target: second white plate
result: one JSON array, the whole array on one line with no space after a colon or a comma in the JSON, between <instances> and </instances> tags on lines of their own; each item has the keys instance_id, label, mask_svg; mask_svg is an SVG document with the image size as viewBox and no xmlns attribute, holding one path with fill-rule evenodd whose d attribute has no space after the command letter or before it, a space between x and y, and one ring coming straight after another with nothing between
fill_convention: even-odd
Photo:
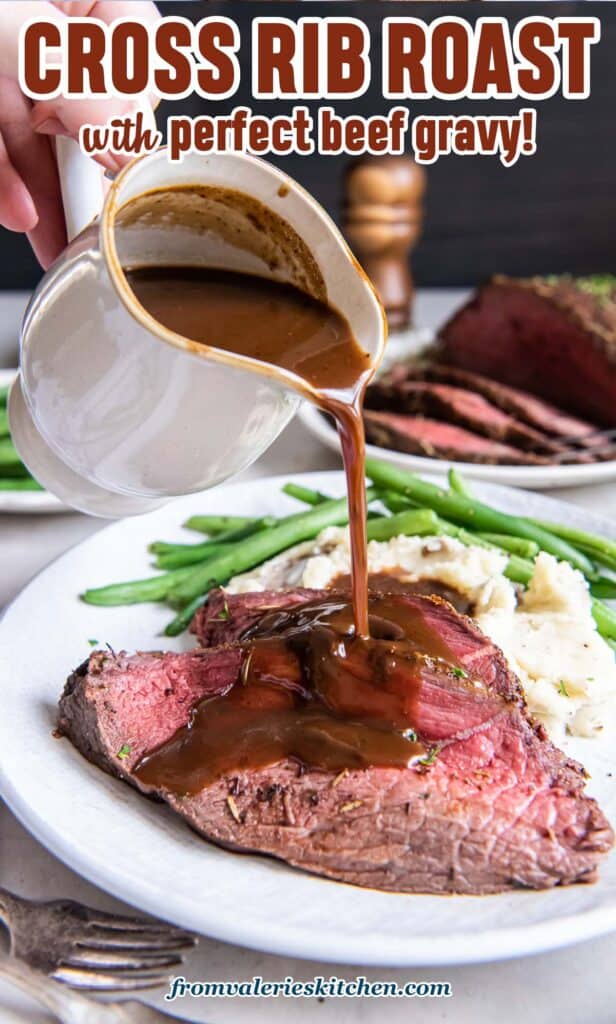
<instances>
[{"instance_id":1,"label":"second white plate","mask_svg":"<svg viewBox=\"0 0 616 1024\"><path fill-rule=\"evenodd\" d=\"M597 484L616 479L616 460L578 465L528 466L490 465L451 461L413 455L369 444L366 449L368 454L413 472L443 475L452 467L470 479L483 480L497 484L544 490ZM335 430L315 406L304 403L298 414L304 426L328 447L336 451L340 450L338 435Z\"/></svg>"}]
</instances>

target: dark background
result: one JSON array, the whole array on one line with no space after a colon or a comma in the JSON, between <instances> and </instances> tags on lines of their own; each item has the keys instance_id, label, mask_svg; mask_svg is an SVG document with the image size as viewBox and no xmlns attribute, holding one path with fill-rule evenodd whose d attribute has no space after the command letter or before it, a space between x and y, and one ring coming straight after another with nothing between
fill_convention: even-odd
<instances>
[{"instance_id":1,"label":"dark background","mask_svg":"<svg viewBox=\"0 0 616 1024\"><path fill-rule=\"evenodd\" d=\"M384 112L395 104L380 97L380 23L385 16L408 14L428 21L445 13L458 14L472 21L481 15L504 16L514 22L530 14L599 16L602 23L602 40L591 48L591 97L582 101L567 101L558 96L538 103L537 154L532 157L521 157L513 167L504 168L497 157L448 156L427 168L428 178L425 230L412 262L418 285L462 285L476 283L497 271L523 275L553 272L591 273L616 271L616 245L612 238L616 215L615 160L616 12L614 4L596 3L449 3L364 3L276 3L275 13L285 17L346 14L362 18L372 32L373 87L363 98L333 103L339 114ZM261 113L289 111L294 103L252 101L250 94L250 20L257 15L272 14L272 3L194 0L190 2L160 2L163 14L183 15L194 20L221 12L238 20L242 36L243 83L235 97L216 105L215 113L223 113L242 103ZM313 192L334 217L339 218L342 173L349 157L279 157L276 162ZM37 282L40 272L25 240L0 229L0 288L29 288ZM411 116L417 113L511 113L530 101L462 101L457 102L425 101L410 104ZM199 96L160 107L159 124L171 113L199 114L206 108Z\"/></svg>"}]
</instances>

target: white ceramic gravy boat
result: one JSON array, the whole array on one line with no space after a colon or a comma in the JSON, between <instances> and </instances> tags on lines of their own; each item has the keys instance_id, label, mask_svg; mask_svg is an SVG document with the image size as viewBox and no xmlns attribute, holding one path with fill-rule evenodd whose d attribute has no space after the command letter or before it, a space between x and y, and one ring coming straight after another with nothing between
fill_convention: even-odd
<instances>
[{"instance_id":1,"label":"white ceramic gravy boat","mask_svg":"<svg viewBox=\"0 0 616 1024\"><path fill-rule=\"evenodd\" d=\"M160 325L138 304L122 272L121 265L204 264L289 280L326 299L348 319L356 338L376 366L382 355L386 335L385 316L371 284L358 266L337 228L317 202L284 173L258 158L236 154L187 157L181 165L170 165L164 150L135 160L118 175L107 195L100 216L75 238L41 281L26 311L21 334L21 370L9 400L10 427L20 456L37 479L63 501L83 511L105 517L144 513L174 496L206 489L248 467L275 439L312 389L296 375L234 354L194 343ZM185 205L170 211L166 201L154 208L147 197L141 215L128 224L119 212L127 201L156 189L195 186Z\"/></svg>"}]
</instances>

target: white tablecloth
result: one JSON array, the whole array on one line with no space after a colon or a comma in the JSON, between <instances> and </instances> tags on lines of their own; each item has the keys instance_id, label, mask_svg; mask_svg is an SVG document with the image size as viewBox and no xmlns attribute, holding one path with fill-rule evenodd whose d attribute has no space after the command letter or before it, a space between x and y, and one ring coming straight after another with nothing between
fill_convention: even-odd
<instances>
[{"instance_id":1,"label":"white tablecloth","mask_svg":"<svg viewBox=\"0 0 616 1024\"><path fill-rule=\"evenodd\" d=\"M276 1024L290 1020L337 1024L380 1022L384 1016L393 1024L416 1020L424 1024L474 1024L478 1020L522 1021L526 1024L590 1024L613 1024L616 1020L616 935L558 952L511 962L448 969L366 970L359 967L338 967L270 956L204 939L184 970L188 979L247 980L258 974L268 980L281 980L290 974L300 981L317 975L347 977L363 974L374 980L449 979L454 996L446 1000L325 999L214 999L205 1007L209 1024ZM104 522L74 514L39 517L0 516L0 609L7 604L33 575L68 548L104 526ZM0 804L0 884L32 898L73 897L105 909L120 908L120 903L75 875L30 837L6 808ZM339 467L339 459L306 434L296 421L246 474L246 478ZM0 293L0 367L15 364L15 340L25 295ZM40 1024L51 1019L4 983L0 983L0 1024ZM433 290L419 293L415 319L421 327L437 324L465 295L461 291ZM596 488L549 492L605 515L614 509L616 485L603 485Z\"/></svg>"}]
</instances>

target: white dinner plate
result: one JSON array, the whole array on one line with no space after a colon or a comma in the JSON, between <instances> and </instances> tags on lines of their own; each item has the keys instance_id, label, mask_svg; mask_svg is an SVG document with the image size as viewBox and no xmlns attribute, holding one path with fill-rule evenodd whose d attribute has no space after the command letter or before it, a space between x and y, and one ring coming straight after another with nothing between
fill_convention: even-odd
<instances>
[{"instance_id":1,"label":"white dinner plate","mask_svg":"<svg viewBox=\"0 0 616 1024\"><path fill-rule=\"evenodd\" d=\"M47 491L0 491L0 513L6 513L17 514L21 513L32 514L68 511L71 510L52 494ZM0 369L0 387L10 385L17 374L17 370L9 369Z\"/></svg>"},{"instance_id":2,"label":"white dinner plate","mask_svg":"<svg viewBox=\"0 0 616 1024\"><path fill-rule=\"evenodd\" d=\"M332 494L344 494L342 473L316 473L235 484L178 500L146 516L116 523L85 541L44 570L9 607L0 625L0 682L3 712L0 718L0 791L13 811L44 845L87 879L137 907L209 936L277 954L364 965L408 966L469 963L536 953L616 930L616 855L602 863L599 883L540 892L519 891L486 897L402 895L357 888L315 877L265 857L227 852L203 841L165 806L153 803L85 761L67 740L53 738L57 702L67 674L88 656L90 638L119 650L188 646L188 638L168 642L159 635L170 614L163 606L147 605L105 609L82 604L76 595L85 588L147 575L150 568L145 546L154 539L190 539L179 525L192 513L280 514L297 509L297 503L281 495L280 486L289 479ZM534 495L482 484L476 492L509 511L551 518L616 535L611 524L571 506ZM566 750L584 761L592 776L588 788L616 823L616 778L610 778L615 763L611 741L570 740Z\"/></svg>"},{"instance_id":3,"label":"white dinner plate","mask_svg":"<svg viewBox=\"0 0 616 1024\"><path fill-rule=\"evenodd\" d=\"M410 471L425 474L445 475L451 466L468 478L487 481L495 484L545 490L578 486L588 486L616 479L616 460L576 465L530 466L488 465L437 459L413 455L390 449L368 444L366 450L368 454ZM300 409L298 416L305 427L328 447L336 451L341 450L336 430L316 407L305 402Z\"/></svg>"}]
</instances>

